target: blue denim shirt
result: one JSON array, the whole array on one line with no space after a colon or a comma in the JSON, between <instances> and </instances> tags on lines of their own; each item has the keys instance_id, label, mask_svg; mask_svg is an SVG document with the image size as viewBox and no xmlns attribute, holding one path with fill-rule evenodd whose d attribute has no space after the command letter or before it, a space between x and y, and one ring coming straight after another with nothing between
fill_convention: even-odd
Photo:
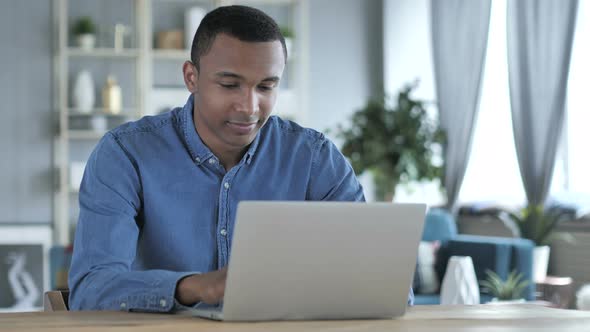
<instances>
[{"instance_id":1,"label":"blue denim shirt","mask_svg":"<svg viewBox=\"0 0 590 332\"><path fill-rule=\"evenodd\" d=\"M261 130L239 163L226 173L215 155L206 147L197 134L193 120L193 100L191 96L185 106L162 115L147 117L124 125L108 133L102 138L89 158L80 190L80 213L75 237L73 258L69 278L71 310L87 309L154 311L165 312L175 308L175 291L177 282L187 275L215 270L228 263L237 204L243 200L311 200L364 201L363 191L350 165L332 142L314 130L303 128L294 123L272 116Z\"/></svg>"}]
</instances>

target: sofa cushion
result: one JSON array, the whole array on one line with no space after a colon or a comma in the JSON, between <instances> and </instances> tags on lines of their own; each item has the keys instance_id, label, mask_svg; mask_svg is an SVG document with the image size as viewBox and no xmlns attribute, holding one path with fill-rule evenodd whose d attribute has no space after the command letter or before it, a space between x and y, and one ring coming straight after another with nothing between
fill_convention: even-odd
<instances>
[{"instance_id":1,"label":"sofa cushion","mask_svg":"<svg viewBox=\"0 0 590 332\"><path fill-rule=\"evenodd\" d=\"M442 209L435 208L428 210L425 220L424 230L422 236L422 241L446 241L454 238L457 234L457 227L453 217L450 213Z\"/></svg>"},{"instance_id":2,"label":"sofa cushion","mask_svg":"<svg viewBox=\"0 0 590 332\"><path fill-rule=\"evenodd\" d=\"M510 242L501 237L490 237L463 235L459 235L444 244L439 251L437 259L436 269L441 279L444 275L448 259L452 256L469 256L472 258L477 279L482 281L487 277L486 270L490 270L495 272L502 278L506 278L510 270L510 262L512 250Z\"/></svg>"},{"instance_id":3,"label":"sofa cushion","mask_svg":"<svg viewBox=\"0 0 590 332\"><path fill-rule=\"evenodd\" d=\"M430 294L437 293L440 285L440 281L436 272L435 267L437 253L440 246L440 241L434 241L430 242L426 241L422 241L419 245L416 269L415 273L413 286L415 293L422 294Z\"/></svg>"}]
</instances>

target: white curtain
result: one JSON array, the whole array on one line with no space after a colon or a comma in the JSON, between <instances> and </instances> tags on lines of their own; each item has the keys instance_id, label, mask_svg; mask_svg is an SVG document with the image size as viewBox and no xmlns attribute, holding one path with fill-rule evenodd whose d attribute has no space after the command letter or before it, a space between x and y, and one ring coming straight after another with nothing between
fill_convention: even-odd
<instances>
[{"instance_id":1,"label":"white curtain","mask_svg":"<svg viewBox=\"0 0 590 332\"><path fill-rule=\"evenodd\" d=\"M507 14L508 59L511 107L515 142L520 170L528 202L532 204L543 204L547 196L555 162L555 158L564 120L568 76L578 0L509 0Z\"/></svg>"},{"instance_id":2,"label":"white curtain","mask_svg":"<svg viewBox=\"0 0 590 332\"><path fill-rule=\"evenodd\" d=\"M431 19L433 54L437 100L441 125L447 134L447 144L444 155L446 165L443 182L447 197L447 204L448 208L454 208L465 172L472 139L472 133L479 106L479 102L483 69L487 45L491 4L490 0L444 0L431 0Z\"/></svg>"}]
</instances>

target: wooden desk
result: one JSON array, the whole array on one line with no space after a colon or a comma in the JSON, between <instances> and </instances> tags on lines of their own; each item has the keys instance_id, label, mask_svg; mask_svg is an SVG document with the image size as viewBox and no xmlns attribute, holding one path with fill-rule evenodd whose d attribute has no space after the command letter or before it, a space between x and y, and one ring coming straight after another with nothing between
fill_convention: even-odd
<instances>
[{"instance_id":1,"label":"wooden desk","mask_svg":"<svg viewBox=\"0 0 590 332\"><path fill-rule=\"evenodd\" d=\"M160 331L200 331L327 331L333 332L342 331L415 331L457 332L466 331L548 331L571 332L590 331L590 312L557 309L528 304L510 304L506 305L449 306L418 306L411 308L403 318L391 320L339 321L266 322L260 323L228 323L216 322L180 315L113 312L52 312L0 314L0 331L77 331L81 332L100 331L135 331L139 332Z\"/></svg>"}]
</instances>

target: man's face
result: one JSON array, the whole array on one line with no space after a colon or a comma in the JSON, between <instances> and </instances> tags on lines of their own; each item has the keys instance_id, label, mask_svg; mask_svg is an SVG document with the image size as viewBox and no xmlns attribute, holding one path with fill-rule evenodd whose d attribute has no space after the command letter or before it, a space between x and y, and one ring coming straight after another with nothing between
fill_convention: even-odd
<instances>
[{"instance_id":1,"label":"man's face","mask_svg":"<svg viewBox=\"0 0 590 332\"><path fill-rule=\"evenodd\" d=\"M244 42L225 34L219 34L215 39L209 52L200 58L200 70L197 76L194 94L195 108L195 120L198 133L210 148L229 150L241 149L247 146L253 141L261 127L265 124L276 102L279 82L285 66L285 61L282 46L279 41L267 42Z\"/></svg>"}]
</instances>

